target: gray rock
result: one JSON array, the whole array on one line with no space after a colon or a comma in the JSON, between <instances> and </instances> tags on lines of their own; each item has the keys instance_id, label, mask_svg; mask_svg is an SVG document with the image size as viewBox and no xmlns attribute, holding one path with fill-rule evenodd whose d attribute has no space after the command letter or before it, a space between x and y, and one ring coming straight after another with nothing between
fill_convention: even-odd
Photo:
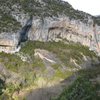
<instances>
[{"instance_id":1,"label":"gray rock","mask_svg":"<svg viewBox=\"0 0 100 100\"><path fill-rule=\"evenodd\" d=\"M43 19L34 17L33 16L32 25L32 26L28 33L28 39L31 40L48 41L53 41L51 40L58 41L62 39L66 39L77 43L77 42L89 47L91 49L89 50L94 50L94 51L99 53L100 51L100 36L99 38L100 34L100 26L93 26L93 21L90 17L88 20L87 24L84 23L78 20L73 20L75 19L70 20L69 17L65 16L61 16L57 17L53 17L55 18L47 17Z\"/></svg>"}]
</instances>

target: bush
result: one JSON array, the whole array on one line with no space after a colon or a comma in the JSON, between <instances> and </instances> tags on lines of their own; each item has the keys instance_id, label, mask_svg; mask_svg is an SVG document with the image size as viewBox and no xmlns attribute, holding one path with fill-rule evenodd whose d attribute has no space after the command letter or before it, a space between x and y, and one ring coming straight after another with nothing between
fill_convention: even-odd
<instances>
[{"instance_id":1,"label":"bush","mask_svg":"<svg viewBox=\"0 0 100 100\"><path fill-rule=\"evenodd\" d=\"M0 96L2 93L2 89L6 88L5 87L5 84L3 80L0 79Z\"/></svg>"},{"instance_id":2,"label":"bush","mask_svg":"<svg viewBox=\"0 0 100 100\"><path fill-rule=\"evenodd\" d=\"M57 99L53 99L56 100L99 100L99 97L98 97L95 85L92 84L86 76L78 76L80 77L76 78L76 80L65 88L61 94Z\"/></svg>"}]
</instances>

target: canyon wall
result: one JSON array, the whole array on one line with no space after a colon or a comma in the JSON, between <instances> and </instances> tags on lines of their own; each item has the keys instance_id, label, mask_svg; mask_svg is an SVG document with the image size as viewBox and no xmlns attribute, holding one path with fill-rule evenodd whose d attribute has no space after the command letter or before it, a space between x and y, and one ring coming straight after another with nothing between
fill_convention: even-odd
<instances>
[{"instance_id":1,"label":"canyon wall","mask_svg":"<svg viewBox=\"0 0 100 100\"><path fill-rule=\"evenodd\" d=\"M0 40L0 51L16 51L16 49L20 46L21 42L25 42L27 40L33 40L46 41L50 41L52 40L57 41L62 39L66 39L70 41L77 42L87 46L92 50L93 50L96 52L100 53L100 19L96 20L96 17L93 16L81 11L76 10L67 2L65 2L61 0L22 0L18 1L14 0L5 0L7 1L1 0L3 1L0 1Z\"/></svg>"},{"instance_id":2,"label":"canyon wall","mask_svg":"<svg viewBox=\"0 0 100 100\"><path fill-rule=\"evenodd\" d=\"M95 51L96 52L100 53L100 26L95 25L94 27L93 22L94 21L90 18L88 18L88 22L86 23L84 23L78 20L70 19L68 18L70 17L62 16L58 16L60 17L55 17L53 18L49 17L41 19L42 18L39 18L33 17L32 23L32 27L30 29L28 33L28 39L31 40L48 41L53 41L51 40L58 41L64 39L78 43L80 43L84 45L89 47L90 49Z\"/></svg>"},{"instance_id":3,"label":"canyon wall","mask_svg":"<svg viewBox=\"0 0 100 100\"><path fill-rule=\"evenodd\" d=\"M53 41L51 40L58 41L64 39L75 42L76 43L80 43L84 45L89 47L90 49L96 51L94 52L100 53L100 26L96 25L94 26L93 20L90 18L88 18L88 22L87 23L83 23L83 22L79 20L71 19L70 18L66 16L61 16L61 15L58 17L44 17L46 18L36 17L34 16L28 19L27 20L25 25L21 28L20 28L19 32L15 33L1 33L0 36L0 47L1 51L12 50L16 50L20 43L25 41L26 40L30 40L47 41Z\"/></svg>"},{"instance_id":4,"label":"canyon wall","mask_svg":"<svg viewBox=\"0 0 100 100\"><path fill-rule=\"evenodd\" d=\"M24 24L22 28L16 33L1 33L0 36L0 47L1 51L3 51L16 50L18 46L19 46L21 42L23 42L27 40L31 40L46 41L53 41L51 40L58 41L64 39L75 42L76 43L80 43L84 45L89 47L90 49L96 51L94 52L100 53L100 26L96 25L94 25L93 20L90 18L88 18L88 22L87 23L83 23L83 22L79 20L71 19L70 18L66 16L61 16L61 15L58 17L44 17L46 18L38 17L34 16L28 19L24 19L27 20L25 26Z\"/></svg>"}]
</instances>

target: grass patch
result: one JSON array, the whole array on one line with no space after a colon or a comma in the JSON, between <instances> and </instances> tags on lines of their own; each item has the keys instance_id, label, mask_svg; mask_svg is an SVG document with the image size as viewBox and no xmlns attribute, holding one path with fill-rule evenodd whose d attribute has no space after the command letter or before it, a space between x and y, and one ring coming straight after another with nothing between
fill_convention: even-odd
<instances>
[{"instance_id":1,"label":"grass patch","mask_svg":"<svg viewBox=\"0 0 100 100\"><path fill-rule=\"evenodd\" d=\"M51 67L56 70L58 70L62 67L58 64L53 64Z\"/></svg>"},{"instance_id":2,"label":"grass patch","mask_svg":"<svg viewBox=\"0 0 100 100\"><path fill-rule=\"evenodd\" d=\"M74 72L75 71L66 71L60 72L62 71L56 71L52 78L52 80L56 80L56 81L67 78L67 77L71 76Z\"/></svg>"}]
</instances>

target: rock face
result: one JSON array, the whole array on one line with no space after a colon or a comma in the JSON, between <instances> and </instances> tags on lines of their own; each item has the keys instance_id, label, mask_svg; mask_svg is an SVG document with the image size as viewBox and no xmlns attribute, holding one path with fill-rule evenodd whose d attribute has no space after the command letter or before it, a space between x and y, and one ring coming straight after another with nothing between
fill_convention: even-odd
<instances>
[{"instance_id":1,"label":"rock face","mask_svg":"<svg viewBox=\"0 0 100 100\"><path fill-rule=\"evenodd\" d=\"M58 64L56 63L60 64L61 61L60 60L56 58L54 54L46 50L36 49L35 50L34 56L38 58L42 59L46 67L48 67L54 64ZM63 65L62 62L61 64Z\"/></svg>"},{"instance_id":2,"label":"rock face","mask_svg":"<svg viewBox=\"0 0 100 100\"><path fill-rule=\"evenodd\" d=\"M68 3L61 0L22 0L18 1L14 0L5 0L7 1L1 0L0 3L0 14L1 12L0 19L0 40L1 38L3 42L4 40L4 45L1 45L0 47L3 48L3 52L4 51L8 49L3 47L8 46L9 46L9 49L12 50L16 50L17 48L21 43L22 42L27 40L27 39L31 40L48 41L52 40L57 41L62 39L66 39L74 42L78 42L89 47L93 50L99 53L100 53L100 29L99 22L100 20L95 20L95 17L88 14L84 12L73 9L73 7ZM11 41L9 42L5 42L4 38L5 39L8 39L5 41Z\"/></svg>"},{"instance_id":3,"label":"rock face","mask_svg":"<svg viewBox=\"0 0 100 100\"><path fill-rule=\"evenodd\" d=\"M94 26L93 20L90 18L89 18L87 23L84 23L78 20L72 19L66 16L60 16L58 17L47 17L42 19L39 17L34 17L30 19L26 22L26 24L18 34L9 34L7 37L7 33L5 34L0 34L0 46L4 46L0 48L4 48L7 49L9 48L10 50L16 48L19 42L29 39L30 40L47 41L53 41L51 40L58 41L64 39L66 39L70 41L77 42L89 47L90 49L95 51L96 52L100 53L100 26L96 25ZM8 48L5 48L6 47Z\"/></svg>"},{"instance_id":4,"label":"rock face","mask_svg":"<svg viewBox=\"0 0 100 100\"><path fill-rule=\"evenodd\" d=\"M47 41L51 41L52 40L57 41L62 39L66 39L70 41L77 42L89 47L90 47L91 50L95 50L96 52L100 52L100 26L95 25L94 27L93 25L93 21L90 17L88 20L87 24L82 22L78 20L73 20L75 19L70 20L68 17L64 16L60 16L58 17L52 18L48 17L43 19L39 18L34 18L33 16L32 25L32 26L28 33L28 39L31 40Z\"/></svg>"},{"instance_id":5,"label":"rock face","mask_svg":"<svg viewBox=\"0 0 100 100\"><path fill-rule=\"evenodd\" d=\"M0 36L0 51L11 52L12 52L16 51L19 40L19 33L12 33L14 34L10 33L1 33Z\"/></svg>"}]
</instances>

